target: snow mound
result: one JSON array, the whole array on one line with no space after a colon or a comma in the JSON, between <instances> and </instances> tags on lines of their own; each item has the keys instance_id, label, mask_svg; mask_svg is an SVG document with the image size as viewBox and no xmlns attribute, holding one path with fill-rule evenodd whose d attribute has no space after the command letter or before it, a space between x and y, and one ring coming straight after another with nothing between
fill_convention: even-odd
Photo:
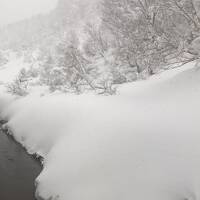
<instances>
[{"instance_id":1,"label":"snow mound","mask_svg":"<svg viewBox=\"0 0 200 200\"><path fill-rule=\"evenodd\" d=\"M144 200L171 200L184 199L193 200L199 198L200 184L200 122L200 109L199 105L200 99L200 71L194 69L190 64L181 69L172 70L153 77L149 80L131 84L127 84L121 87L118 95L109 97L90 95L47 95L42 97L35 95L12 101L2 110L2 116L8 120L7 125L16 139L26 147L30 153L37 153L44 157L44 169L37 179L37 196L45 199L76 200L127 200L131 199Z\"/></svg>"}]
</instances>

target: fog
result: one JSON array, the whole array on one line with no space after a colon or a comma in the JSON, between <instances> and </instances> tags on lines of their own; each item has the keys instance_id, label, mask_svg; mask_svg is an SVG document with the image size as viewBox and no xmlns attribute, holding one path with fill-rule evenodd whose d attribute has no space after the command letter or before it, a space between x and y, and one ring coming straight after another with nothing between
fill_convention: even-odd
<instances>
[{"instance_id":1,"label":"fog","mask_svg":"<svg viewBox=\"0 0 200 200\"><path fill-rule=\"evenodd\" d=\"M28 18L32 16L40 13L44 13L49 11L55 7L57 2L57 0L14 0L0 0L0 26L1 26L18 21L23 19Z\"/></svg>"}]
</instances>

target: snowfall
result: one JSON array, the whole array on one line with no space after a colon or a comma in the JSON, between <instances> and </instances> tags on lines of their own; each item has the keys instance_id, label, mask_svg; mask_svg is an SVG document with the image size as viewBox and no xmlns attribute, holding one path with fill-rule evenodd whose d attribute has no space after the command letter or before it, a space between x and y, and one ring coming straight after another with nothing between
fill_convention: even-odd
<instances>
[{"instance_id":1,"label":"snowfall","mask_svg":"<svg viewBox=\"0 0 200 200\"><path fill-rule=\"evenodd\" d=\"M55 93L42 95L39 91L22 98L17 98L6 93L4 86L13 79L23 63L19 60L15 60L0 68L1 91L0 96L0 117L7 121L6 127L10 130L10 134L27 149L30 154L36 154L43 157L43 170L36 180L36 197L43 199L70 200L193 200L200 199L200 83L200 69L194 67L194 63L188 64L182 67L162 72L148 79L126 84L120 86L116 95L112 96L103 96L92 94L75 95Z\"/></svg>"}]
</instances>

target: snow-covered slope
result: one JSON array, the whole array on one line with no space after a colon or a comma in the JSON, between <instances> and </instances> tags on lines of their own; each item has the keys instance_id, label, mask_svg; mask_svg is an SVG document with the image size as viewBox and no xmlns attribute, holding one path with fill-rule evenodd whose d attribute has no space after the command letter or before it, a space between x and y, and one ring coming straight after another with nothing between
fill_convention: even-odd
<instances>
[{"instance_id":1,"label":"snow-covered slope","mask_svg":"<svg viewBox=\"0 0 200 200\"><path fill-rule=\"evenodd\" d=\"M1 84L6 84L11 82L15 79L22 68L27 68L29 65L25 63L24 64L23 57L19 57L21 58L15 58L10 61L6 64L1 67L0 68L0 80Z\"/></svg>"},{"instance_id":2,"label":"snow-covered slope","mask_svg":"<svg viewBox=\"0 0 200 200\"><path fill-rule=\"evenodd\" d=\"M200 109L199 105L200 99L200 72L191 65L187 65L183 68L167 71L148 80L125 85L120 88L118 95L109 97L90 95L62 95L54 94L41 97L34 95L11 101L3 108L7 98L2 96L0 102L2 114L8 121L7 125L13 133L14 137L26 147L30 153L38 153L44 157L44 168L37 180L37 195L45 199L52 197L63 200L127 200L131 199L144 200L181 200L185 199L192 200L200 198L200 169Z\"/></svg>"}]
</instances>

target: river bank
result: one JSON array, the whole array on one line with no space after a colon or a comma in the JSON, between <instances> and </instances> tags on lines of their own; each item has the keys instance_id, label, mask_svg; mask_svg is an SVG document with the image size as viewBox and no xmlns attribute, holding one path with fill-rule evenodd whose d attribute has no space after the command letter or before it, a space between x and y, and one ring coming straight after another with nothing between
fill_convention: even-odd
<instances>
[{"instance_id":1,"label":"river bank","mask_svg":"<svg viewBox=\"0 0 200 200\"><path fill-rule=\"evenodd\" d=\"M12 136L6 133L7 132L0 127L0 199L5 200L15 199L26 200L35 200L35 180L41 171L42 167L39 160L33 156L29 155L26 151L20 144L16 142ZM2 122L1 125L2 128Z\"/></svg>"}]
</instances>

